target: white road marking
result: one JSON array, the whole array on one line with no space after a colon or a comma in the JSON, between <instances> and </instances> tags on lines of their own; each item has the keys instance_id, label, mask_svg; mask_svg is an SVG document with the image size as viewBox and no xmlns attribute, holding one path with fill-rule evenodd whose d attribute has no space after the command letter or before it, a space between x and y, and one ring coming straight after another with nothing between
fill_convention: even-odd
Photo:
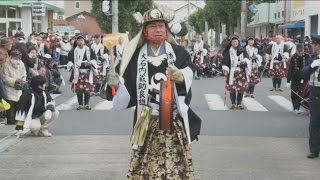
<instances>
[{"instance_id":1,"label":"white road marking","mask_svg":"<svg viewBox=\"0 0 320 180\"><path fill-rule=\"evenodd\" d=\"M54 99L60 96L62 94L50 94L50 96Z\"/></svg>"},{"instance_id":2,"label":"white road marking","mask_svg":"<svg viewBox=\"0 0 320 180\"><path fill-rule=\"evenodd\" d=\"M73 105L78 103L77 98L77 96L73 96L73 97L69 99L69 100L64 103L63 103L56 107L57 110L71 110L73 106Z\"/></svg>"},{"instance_id":3,"label":"white road marking","mask_svg":"<svg viewBox=\"0 0 320 180\"><path fill-rule=\"evenodd\" d=\"M278 104L285 109L289 111L292 111L292 105L291 101L287 100L285 97L277 95L269 95L268 98L269 98Z\"/></svg>"},{"instance_id":4,"label":"white road marking","mask_svg":"<svg viewBox=\"0 0 320 180\"><path fill-rule=\"evenodd\" d=\"M229 108L225 105L224 104L224 103L223 99L219 96L221 95L215 94L205 94L205 98L208 104L210 110L228 110Z\"/></svg>"},{"instance_id":5,"label":"white road marking","mask_svg":"<svg viewBox=\"0 0 320 180\"><path fill-rule=\"evenodd\" d=\"M242 101L244 106L250 111L268 111L267 109L256 100L252 98L243 98L243 100Z\"/></svg>"},{"instance_id":6,"label":"white road marking","mask_svg":"<svg viewBox=\"0 0 320 180\"><path fill-rule=\"evenodd\" d=\"M111 110L113 106L112 101L104 100L103 101L99 103L94 107L91 109L98 110Z\"/></svg>"}]
</instances>

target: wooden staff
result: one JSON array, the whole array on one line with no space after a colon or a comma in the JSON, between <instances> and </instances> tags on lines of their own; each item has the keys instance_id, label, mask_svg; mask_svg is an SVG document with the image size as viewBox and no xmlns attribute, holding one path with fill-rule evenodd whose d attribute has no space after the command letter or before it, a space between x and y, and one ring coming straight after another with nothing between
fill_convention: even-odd
<instances>
[{"instance_id":1,"label":"wooden staff","mask_svg":"<svg viewBox=\"0 0 320 180\"><path fill-rule=\"evenodd\" d=\"M110 44L108 48L109 52L110 60L110 69L111 73L115 74L115 70L114 59L114 53L112 44ZM116 88L115 86L111 86L112 95L115 96L116 94Z\"/></svg>"},{"instance_id":2,"label":"wooden staff","mask_svg":"<svg viewBox=\"0 0 320 180\"><path fill-rule=\"evenodd\" d=\"M171 79L172 74L170 66L168 69L167 80L165 81L161 81L160 84L160 115L160 124L159 122L160 128L161 130L170 131L172 130L173 109L173 100L174 96L173 83Z\"/></svg>"}]
</instances>

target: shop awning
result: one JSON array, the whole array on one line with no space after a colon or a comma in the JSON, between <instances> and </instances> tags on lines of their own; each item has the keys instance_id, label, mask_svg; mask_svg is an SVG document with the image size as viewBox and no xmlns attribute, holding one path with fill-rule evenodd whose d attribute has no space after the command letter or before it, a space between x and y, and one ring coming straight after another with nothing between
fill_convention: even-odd
<instances>
[{"instance_id":1,"label":"shop awning","mask_svg":"<svg viewBox=\"0 0 320 180\"><path fill-rule=\"evenodd\" d=\"M304 28L305 26L305 22L297 22L293 23L289 23L283 24L278 26L279 29L287 29L300 28Z\"/></svg>"}]
</instances>

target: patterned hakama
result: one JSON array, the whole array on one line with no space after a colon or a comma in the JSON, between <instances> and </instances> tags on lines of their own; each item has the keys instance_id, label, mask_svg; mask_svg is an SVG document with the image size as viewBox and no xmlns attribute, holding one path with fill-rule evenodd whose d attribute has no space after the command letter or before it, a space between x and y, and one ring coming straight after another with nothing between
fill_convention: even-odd
<instances>
[{"instance_id":1,"label":"patterned hakama","mask_svg":"<svg viewBox=\"0 0 320 180\"><path fill-rule=\"evenodd\" d=\"M79 75L78 81L75 85L74 82L71 87L71 90L75 90L76 93L84 91L89 91L89 92L93 90L94 85L90 83L89 82L89 73L85 72L80 72Z\"/></svg>"},{"instance_id":2,"label":"patterned hakama","mask_svg":"<svg viewBox=\"0 0 320 180\"><path fill-rule=\"evenodd\" d=\"M274 63L273 68L272 70L271 68L269 72L270 76L275 77L286 77L286 72L284 68L283 63Z\"/></svg>"},{"instance_id":3,"label":"patterned hakama","mask_svg":"<svg viewBox=\"0 0 320 180\"><path fill-rule=\"evenodd\" d=\"M233 84L229 84L228 81L226 85L227 90L232 92L237 91L242 92L246 91L246 90L248 87L248 83L246 77L246 73L243 71L235 71L234 73Z\"/></svg>"},{"instance_id":4,"label":"patterned hakama","mask_svg":"<svg viewBox=\"0 0 320 180\"><path fill-rule=\"evenodd\" d=\"M253 84L258 84L260 82L260 78L258 73L258 69L257 68L253 68L251 71L250 82L248 83Z\"/></svg>"},{"instance_id":5,"label":"patterned hakama","mask_svg":"<svg viewBox=\"0 0 320 180\"><path fill-rule=\"evenodd\" d=\"M191 151L188 142L186 134L184 129L183 122L179 119L174 120L173 125L173 131L171 132L159 130L159 116L152 116L149 123L149 127L144 145L144 146L138 148L138 150L133 150L128 174L127 178L131 180L165 179L168 180L187 180L194 179L194 171L192 166L192 162Z\"/></svg>"}]
</instances>

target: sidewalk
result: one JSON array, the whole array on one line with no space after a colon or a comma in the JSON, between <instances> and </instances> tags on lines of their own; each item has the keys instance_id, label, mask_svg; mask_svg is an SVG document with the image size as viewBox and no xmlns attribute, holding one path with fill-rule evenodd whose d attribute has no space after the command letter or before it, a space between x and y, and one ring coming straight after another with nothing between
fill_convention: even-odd
<instances>
[{"instance_id":1,"label":"sidewalk","mask_svg":"<svg viewBox=\"0 0 320 180\"><path fill-rule=\"evenodd\" d=\"M2 122L0 124L0 142L2 138L4 138L10 134L11 134L16 131L14 129L15 127L15 125L7 125Z\"/></svg>"},{"instance_id":2,"label":"sidewalk","mask_svg":"<svg viewBox=\"0 0 320 180\"><path fill-rule=\"evenodd\" d=\"M91 135L93 136L53 136L52 138L30 137L24 138L13 146L4 151L0 152L0 179L11 180L25 180L29 179L38 180L44 179L57 180L87 180L91 179L100 180L121 180L125 179L131 152L129 142L129 136ZM311 160L306 158L308 151L308 140L305 138L282 138L260 137L205 136L200 136L200 141L192 144L193 161L197 180L299 180L303 179L308 180L318 180L320 176L320 159Z\"/></svg>"}]
</instances>

